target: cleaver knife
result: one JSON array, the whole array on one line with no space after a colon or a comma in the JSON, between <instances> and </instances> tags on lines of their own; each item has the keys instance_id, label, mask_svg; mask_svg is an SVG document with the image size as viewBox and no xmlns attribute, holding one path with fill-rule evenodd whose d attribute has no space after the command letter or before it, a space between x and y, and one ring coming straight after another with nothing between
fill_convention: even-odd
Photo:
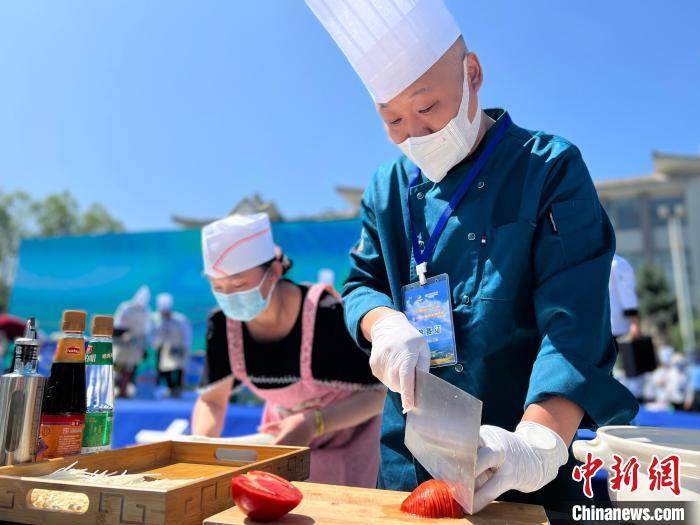
<instances>
[{"instance_id":1,"label":"cleaver knife","mask_svg":"<svg viewBox=\"0 0 700 525\"><path fill-rule=\"evenodd\" d=\"M433 478L445 481L451 489L455 499L467 513L471 514L473 510L473 498L475 487L475 471L482 407L482 401L436 376L416 369L415 390L415 408L407 414L405 437L405 444L411 453Z\"/></svg>"}]
</instances>

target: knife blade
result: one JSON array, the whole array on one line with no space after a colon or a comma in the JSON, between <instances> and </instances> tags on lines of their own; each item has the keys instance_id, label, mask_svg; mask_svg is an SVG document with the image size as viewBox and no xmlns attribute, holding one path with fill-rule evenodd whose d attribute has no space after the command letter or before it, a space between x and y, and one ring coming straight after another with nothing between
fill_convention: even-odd
<instances>
[{"instance_id":1,"label":"knife blade","mask_svg":"<svg viewBox=\"0 0 700 525\"><path fill-rule=\"evenodd\" d=\"M454 497L467 513L471 514L473 510L476 458L481 420L482 401L438 377L427 372L416 370L415 393L415 408L407 414L405 437L405 444L413 455L433 478L445 481L451 489Z\"/></svg>"}]
</instances>

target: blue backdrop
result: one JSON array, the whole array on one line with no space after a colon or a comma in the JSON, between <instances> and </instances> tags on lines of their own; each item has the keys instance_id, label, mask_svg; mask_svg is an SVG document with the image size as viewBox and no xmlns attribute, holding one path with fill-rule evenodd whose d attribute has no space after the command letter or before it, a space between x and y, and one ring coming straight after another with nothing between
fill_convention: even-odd
<instances>
[{"instance_id":1,"label":"blue backdrop","mask_svg":"<svg viewBox=\"0 0 700 525\"><path fill-rule=\"evenodd\" d=\"M43 330L50 332L58 329L63 309L84 309L91 315L97 313L112 314L120 302L131 297L140 285L148 284L154 297L159 292L173 293L175 300L175 309L187 315L194 325L194 350L203 348L207 314L216 305L202 270L199 229L176 231L79 236L24 240L20 246L18 267L10 301L10 312L23 317L35 316ZM273 223L275 241L295 263L289 277L299 281L316 281L319 269L328 268L335 272L336 287L340 287L349 270L348 252L358 238L361 226L359 219L346 220Z\"/></svg>"}]
</instances>

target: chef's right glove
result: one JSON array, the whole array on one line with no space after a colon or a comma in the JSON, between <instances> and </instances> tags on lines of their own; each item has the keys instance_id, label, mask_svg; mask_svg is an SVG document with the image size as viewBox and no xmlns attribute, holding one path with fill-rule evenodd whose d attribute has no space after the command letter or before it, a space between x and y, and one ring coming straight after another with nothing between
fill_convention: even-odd
<instances>
[{"instance_id":1,"label":"chef's right glove","mask_svg":"<svg viewBox=\"0 0 700 525\"><path fill-rule=\"evenodd\" d=\"M492 476L480 486L478 481L474 497L474 512L478 512L506 491L514 489L526 493L537 491L557 477L558 469L568 461L568 449L561 437L554 431L540 424L530 421L523 421L516 428L515 432L510 432L500 427L485 425L480 426L479 448L477 454L476 478L480 481L484 478L484 474Z\"/></svg>"},{"instance_id":2,"label":"chef's right glove","mask_svg":"<svg viewBox=\"0 0 700 525\"><path fill-rule=\"evenodd\" d=\"M397 312L381 318L374 323L371 329L372 346L369 362L373 374L392 391L400 393L404 413L414 409L415 368L425 371L429 371L430 361L430 352L427 342L422 334L411 324L403 313Z\"/></svg>"}]
</instances>

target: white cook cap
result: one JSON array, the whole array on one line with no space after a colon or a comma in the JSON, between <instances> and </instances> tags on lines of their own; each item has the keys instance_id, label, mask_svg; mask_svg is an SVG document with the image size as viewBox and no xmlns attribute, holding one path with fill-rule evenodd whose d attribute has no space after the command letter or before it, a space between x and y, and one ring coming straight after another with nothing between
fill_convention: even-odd
<instances>
[{"instance_id":1,"label":"white cook cap","mask_svg":"<svg viewBox=\"0 0 700 525\"><path fill-rule=\"evenodd\" d=\"M659 351L659 360L662 365L670 365L675 351L672 346L665 345L660 347L658 353Z\"/></svg>"},{"instance_id":2,"label":"white cook cap","mask_svg":"<svg viewBox=\"0 0 700 525\"><path fill-rule=\"evenodd\" d=\"M275 257L275 248L271 230L269 216L264 213L249 215L233 215L206 225L202 230L202 248L205 274L215 278L235 274L253 268L271 260Z\"/></svg>"},{"instance_id":3,"label":"white cook cap","mask_svg":"<svg viewBox=\"0 0 700 525\"><path fill-rule=\"evenodd\" d=\"M159 312L168 312L172 311L174 300L172 295L168 293L161 293L156 296L156 307Z\"/></svg>"},{"instance_id":4,"label":"white cook cap","mask_svg":"<svg viewBox=\"0 0 700 525\"><path fill-rule=\"evenodd\" d=\"M147 285L142 285L135 293L132 299L132 303L142 307L146 307L150 301L151 294L150 289Z\"/></svg>"},{"instance_id":5,"label":"white cook cap","mask_svg":"<svg viewBox=\"0 0 700 525\"><path fill-rule=\"evenodd\" d=\"M307 4L343 52L365 85L375 102L384 103L395 97L426 72L442 56L462 33L442 0L306 0Z\"/></svg>"}]
</instances>

